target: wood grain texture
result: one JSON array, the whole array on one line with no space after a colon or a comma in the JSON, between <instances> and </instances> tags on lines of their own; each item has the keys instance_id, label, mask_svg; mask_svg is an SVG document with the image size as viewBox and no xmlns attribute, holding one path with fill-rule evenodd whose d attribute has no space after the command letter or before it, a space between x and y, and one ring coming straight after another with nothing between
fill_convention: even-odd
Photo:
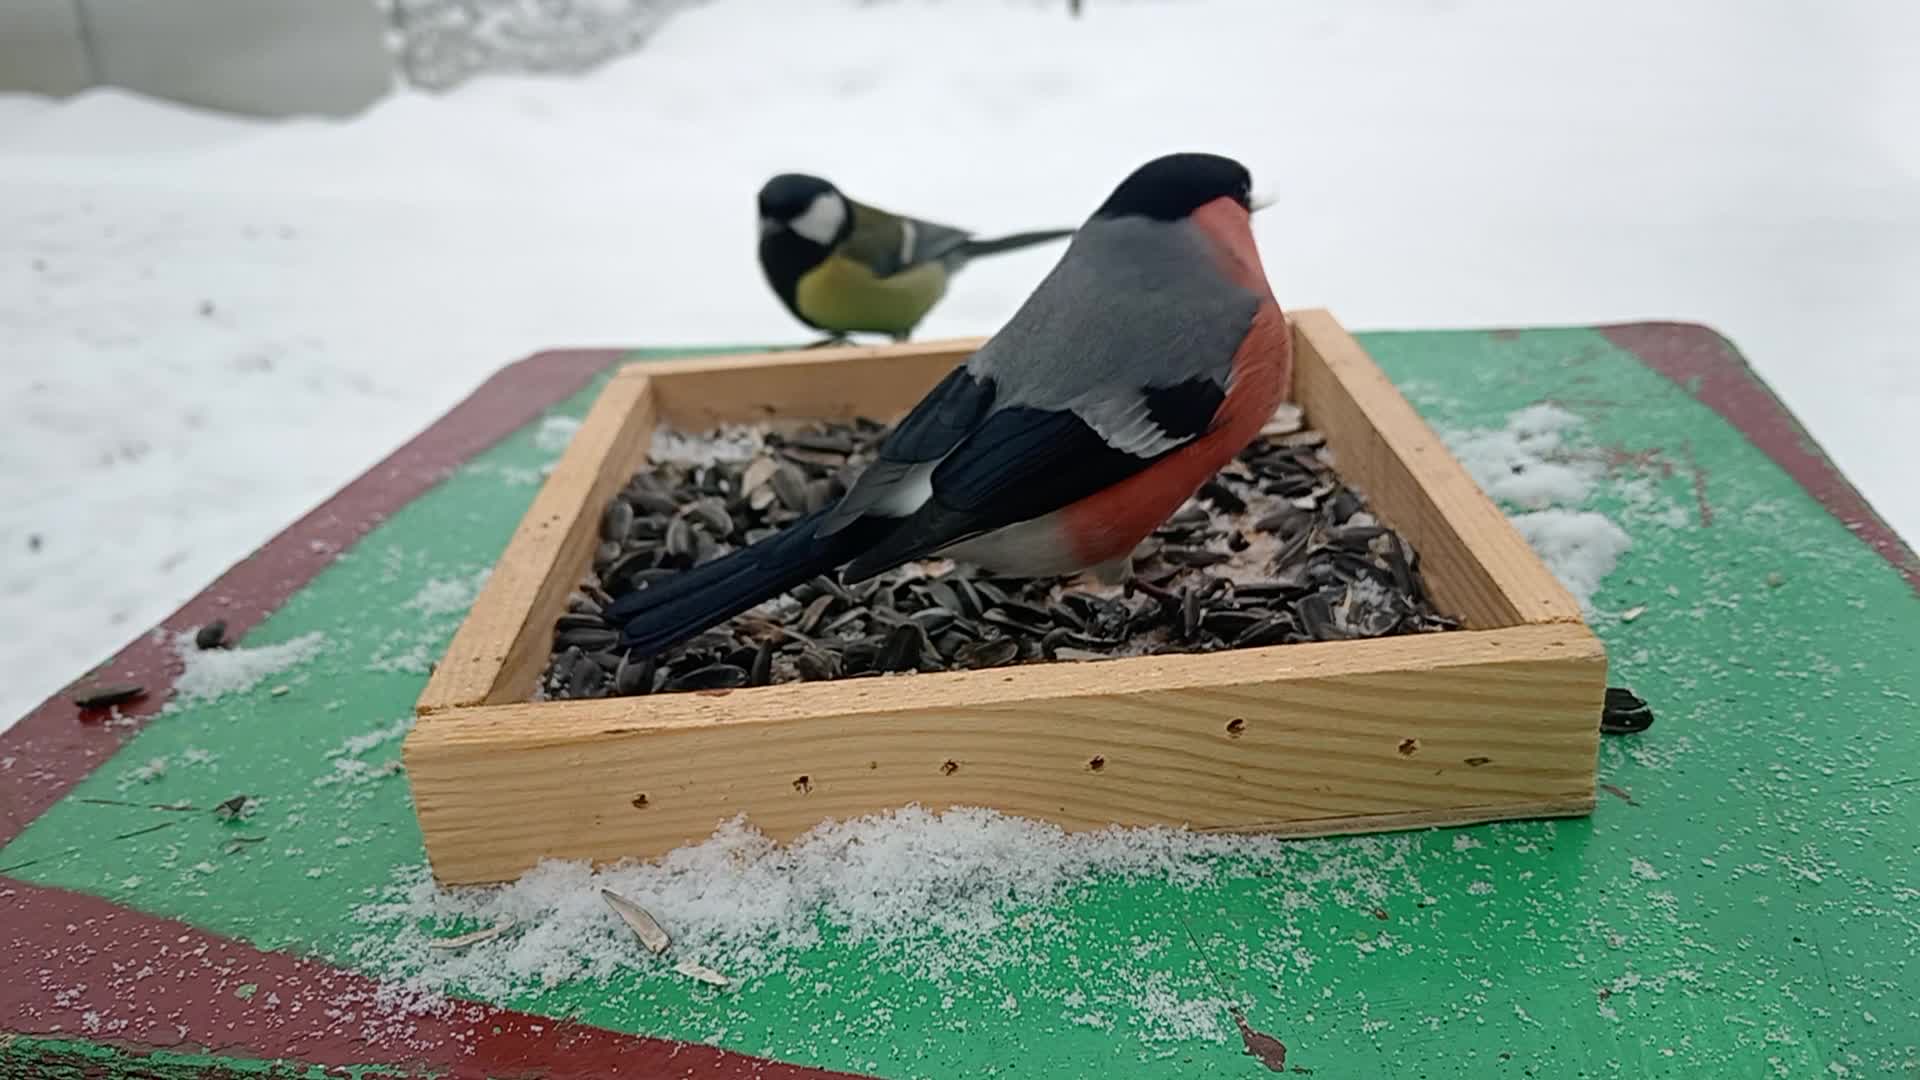
<instances>
[{"instance_id":1,"label":"wood grain texture","mask_svg":"<svg viewBox=\"0 0 1920 1080\"><path fill-rule=\"evenodd\" d=\"M1440 608L1463 617L1469 627L1480 629L1527 623L1581 623L1581 609L1484 492L1358 344L1327 311L1314 309L1294 313L1297 398L1312 425L1324 433L1334 452L1337 471L1367 495L1376 513L1409 540L1421 559L1427 584Z\"/></svg>"},{"instance_id":2,"label":"wood grain texture","mask_svg":"<svg viewBox=\"0 0 1920 1080\"><path fill-rule=\"evenodd\" d=\"M460 708L423 717L405 746L405 760L435 876L445 882L503 881L546 857L604 860L653 856L708 835L719 821L741 813L774 838L787 840L822 822L907 805L982 805L1079 830L1117 824L1326 833L1580 812L1590 805L1606 664L1599 642L1581 625L1548 625L1185 656L1152 657L644 698Z\"/></svg>"},{"instance_id":3,"label":"wood grain texture","mask_svg":"<svg viewBox=\"0 0 1920 1080\"><path fill-rule=\"evenodd\" d=\"M1606 659L1570 597L1363 351L1326 311L1296 311L1296 398L1336 452L1336 465L1417 548L1439 606L1466 618L1468 632L1239 651L599 701L526 703L549 656L552 623L590 561L603 504L644 458L657 421L693 431L732 421L897 416L980 345L980 339L780 352L630 365L613 378L537 497L417 706L422 718L405 743L405 759L434 872L444 882L502 881L547 856L600 860L651 856L708 835L717 822L743 812L770 835L787 840L823 821L908 805L983 805L1080 829L1119 823L1320 835L1590 811Z\"/></svg>"},{"instance_id":4,"label":"wood grain texture","mask_svg":"<svg viewBox=\"0 0 1920 1080\"><path fill-rule=\"evenodd\" d=\"M647 377L627 368L609 382L538 493L416 703L416 712L423 714L454 707L528 700L549 657L553 624L587 568L597 539L602 507L644 458L656 425Z\"/></svg>"},{"instance_id":5,"label":"wood grain texture","mask_svg":"<svg viewBox=\"0 0 1920 1080\"><path fill-rule=\"evenodd\" d=\"M631 365L624 371L642 372L653 381L660 419L677 428L697 430L723 423L764 421L771 418L848 419L857 416L889 421L918 402L948 372L978 349L985 339L971 338L881 346L853 346L739 355Z\"/></svg>"}]
</instances>

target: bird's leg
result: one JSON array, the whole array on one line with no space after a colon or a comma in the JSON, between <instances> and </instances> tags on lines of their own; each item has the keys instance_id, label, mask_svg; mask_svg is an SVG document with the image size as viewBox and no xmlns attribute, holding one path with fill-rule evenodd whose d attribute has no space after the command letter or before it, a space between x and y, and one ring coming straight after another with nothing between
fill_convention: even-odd
<instances>
[{"instance_id":1,"label":"bird's leg","mask_svg":"<svg viewBox=\"0 0 1920 1080\"><path fill-rule=\"evenodd\" d=\"M824 338L803 347L809 349L846 345L850 343L849 337L844 334L832 334Z\"/></svg>"}]
</instances>

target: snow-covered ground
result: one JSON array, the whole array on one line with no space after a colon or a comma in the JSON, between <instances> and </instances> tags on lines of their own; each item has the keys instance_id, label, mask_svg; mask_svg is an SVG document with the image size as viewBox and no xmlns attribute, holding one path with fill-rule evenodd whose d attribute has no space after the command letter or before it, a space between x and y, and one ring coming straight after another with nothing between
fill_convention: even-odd
<instances>
[{"instance_id":1,"label":"snow-covered ground","mask_svg":"<svg viewBox=\"0 0 1920 1080\"><path fill-rule=\"evenodd\" d=\"M1920 536L1920 487L1910 479L1920 435L1920 8L1907 0L1800 5L1632 0L1580 5L1464 0L1361 5L1092 0L1078 22L1057 2L853 4L852 0L722 0L676 17L639 53L579 80L480 80L445 98L402 94L348 123L270 123L211 116L104 90L65 103L0 95L0 650L0 718L11 718L108 653L446 409L501 364L548 345L795 341L801 335L757 277L751 194L770 172L816 170L869 201L988 231L1077 222L1131 166L1168 149L1209 148L1241 157L1281 203L1259 219L1259 239L1282 303L1329 306L1360 328L1538 324L1662 317L1708 322L1730 335L1896 527ZM922 330L927 337L992 331L1056 257L1046 249L974 266Z\"/></svg>"}]
</instances>

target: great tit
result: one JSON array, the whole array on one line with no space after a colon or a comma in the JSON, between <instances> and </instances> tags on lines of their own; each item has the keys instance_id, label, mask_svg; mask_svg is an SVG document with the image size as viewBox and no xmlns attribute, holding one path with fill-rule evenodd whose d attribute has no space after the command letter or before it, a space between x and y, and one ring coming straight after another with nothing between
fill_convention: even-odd
<instances>
[{"instance_id":1,"label":"great tit","mask_svg":"<svg viewBox=\"0 0 1920 1080\"><path fill-rule=\"evenodd\" d=\"M837 501L786 526L781 532L617 599L605 612L634 654L652 655L816 576L842 569L841 580L856 583L907 561L939 553L1011 577L1047 576L1091 569L1099 577L1125 578L1133 549L1255 438L1291 391L1293 360L1288 324L1271 291L1251 230L1250 173L1234 160L1206 154L1175 154L1147 163L1122 182L1084 225L1058 264L1004 327L927 394L890 432L873 460Z\"/></svg>"},{"instance_id":2,"label":"great tit","mask_svg":"<svg viewBox=\"0 0 1920 1080\"><path fill-rule=\"evenodd\" d=\"M803 322L830 335L818 344L838 343L854 332L882 333L904 341L945 293L950 277L972 258L1019 249L1070 236L1073 229L1036 231L983 240L962 229L890 213L849 199L827 180L803 174L782 174L765 183L758 196L760 224L759 259L767 280L788 309Z\"/></svg>"}]
</instances>

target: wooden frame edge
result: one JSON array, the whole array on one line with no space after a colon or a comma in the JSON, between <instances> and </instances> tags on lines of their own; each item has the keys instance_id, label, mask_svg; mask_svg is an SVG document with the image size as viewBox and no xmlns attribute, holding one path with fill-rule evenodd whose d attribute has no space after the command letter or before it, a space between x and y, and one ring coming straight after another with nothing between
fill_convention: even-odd
<instances>
[{"instance_id":1,"label":"wooden frame edge","mask_svg":"<svg viewBox=\"0 0 1920 1080\"><path fill-rule=\"evenodd\" d=\"M1604 647L1586 626L1557 623L1481 630L1460 630L1369 639L1291 644L1208 653L1180 653L1073 663L1026 664L980 671L959 671L667 695L532 702L480 702L423 715L409 740L515 744L523 739L544 745L694 728L749 727L802 722L818 715L872 715L955 708L983 708L1158 690L1177 691L1415 671L1434 671L1509 661L1605 660Z\"/></svg>"},{"instance_id":2,"label":"wooden frame edge","mask_svg":"<svg viewBox=\"0 0 1920 1080\"><path fill-rule=\"evenodd\" d=\"M653 857L708 836L716 823L740 812L781 842L819 823L907 806L987 806L1080 829L1118 823L1308 836L1578 813L1591 809L1606 654L1586 627L1549 624L1232 653L1105 660L1100 678L1056 665L803 686L785 695L757 692L462 708L422 717L402 747L434 873L448 883L505 880L544 858Z\"/></svg>"},{"instance_id":3,"label":"wooden frame edge","mask_svg":"<svg viewBox=\"0 0 1920 1080\"><path fill-rule=\"evenodd\" d=\"M1316 423L1336 452L1336 466L1376 503L1400 503L1401 513L1386 515L1428 562L1462 550L1472 558L1453 579L1438 583L1435 596L1478 627L1519 624L1584 623L1580 606L1436 434L1347 331L1326 309L1303 309L1292 317L1297 341L1314 355L1296 358L1296 393L1310 417L1315 416L1313 380L1321 373L1339 383L1354 407L1349 410L1321 401L1321 412L1355 415L1317 416Z\"/></svg>"},{"instance_id":4,"label":"wooden frame edge","mask_svg":"<svg viewBox=\"0 0 1920 1080\"><path fill-rule=\"evenodd\" d=\"M620 370L607 384L526 512L416 702L415 713L423 716L454 708L497 703L530 693L538 668L526 679L530 630L558 615L573 585L555 577L563 568L585 563L588 547L598 535L598 510L646 451L655 425L650 379L630 367ZM544 643L550 634L542 627L536 637Z\"/></svg>"}]
</instances>

